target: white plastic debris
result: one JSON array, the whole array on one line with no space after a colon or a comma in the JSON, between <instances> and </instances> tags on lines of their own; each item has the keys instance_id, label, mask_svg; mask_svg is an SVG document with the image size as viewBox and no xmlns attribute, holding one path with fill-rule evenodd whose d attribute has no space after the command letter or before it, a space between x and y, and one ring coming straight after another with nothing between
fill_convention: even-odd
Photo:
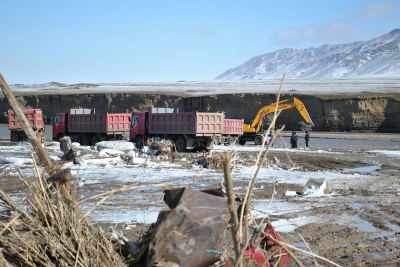
<instances>
[{"instance_id":1,"label":"white plastic debris","mask_svg":"<svg viewBox=\"0 0 400 267\"><path fill-rule=\"evenodd\" d=\"M287 190L284 192L284 196L297 196L297 195L296 191L293 191Z\"/></svg>"},{"instance_id":2,"label":"white plastic debris","mask_svg":"<svg viewBox=\"0 0 400 267\"><path fill-rule=\"evenodd\" d=\"M147 146L145 146L142 148L142 152L147 154L150 155L154 155L155 153L155 151L151 148Z\"/></svg>"},{"instance_id":3,"label":"white plastic debris","mask_svg":"<svg viewBox=\"0 0 400 267\"><path fill-rule=\"evenodd\" d=\"M124 152L118 150L112 149L102 149L99 153L99 155L105 156L109 156L116 155L124 154Z\"/></svg>"},{"instance_id":4,"label":"white plastic debris","mask_svg":"<svg viewBox=\"0 0 400 267\"><path fill-rule=\"evenodd\" d=\"M146 160L142 158L138 158L134 157L136 158L131 158L129 162L129 164L134 165L144 164Z\"/></svg>"},{"instance_id":5,"label":"white plastic debris","mask_svg":"<svg viewBox=\"0 0 400 267\"><path fill-rule=\"evenodd\" d=\"M329 184L325 179L321 178L317 179L312 178L310 179L309 179L304 187L303 191L303 195L311 196L315 197L320 196L324 196L325 194L329 194L333 192Z\"/></svg>"}]
</instances>

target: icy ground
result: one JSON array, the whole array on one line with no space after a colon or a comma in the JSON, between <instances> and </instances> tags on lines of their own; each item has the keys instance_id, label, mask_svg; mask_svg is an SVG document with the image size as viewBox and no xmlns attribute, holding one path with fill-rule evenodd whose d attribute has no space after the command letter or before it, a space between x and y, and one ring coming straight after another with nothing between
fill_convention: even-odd
<instances>
[{"instance_id":1,"label":"icy ground","mask_svg":"<svg viewBox=\"0 0 400 267\"><path fill-rule=\"evenodd\" d=\"M169 94L191 96L200 96L220 94L234 94L249 93L276 94L277 89L281 83L281 79L271 79L269 80L226 81L218 80L197 82L187 81L183 81L172 83L161 82L157 83L119 83L97 84L64 84L53 82L45 84L27 85L19 84L9 86L15 95L51 95L107 93L126 93L165 94ZM373 93L388 93L399 92L400 88L400 78L353 78L351 79L286 79L281 94L329 95L341 95ZM0 96L4 96L1 91Z\"/></svg>"},{"instance_id":2,"label":"icy ground","mask_svg":"<svg viewBox=\"0 0 400 267\"><path fill-rule=\"evenodd\" d=\"M195 189L201 189L219 186L223 178L222 170L217 170L210 168L205 168L196 161L203 157L202 153L190 155L190 161L183 156L179 159L172 160L168 155L162 156L157 156L145 153L139 153L131 142L99 142L96 147L81 147L78 143L74 143L74 148L80 152L80 165L75 165L71 162L62 162L62 168L70 168L75 179L72 184L77 196L81 199L110 190L138 183L142 188L117 194L109 199L93 211L90 218L99 222L127 224L128 223L154 223L160 210L166 206L162 200L162 188L154 188L151 184L166 183L173 187L189 186ZM318 189L310 194L303 196L295 196L290 200L277 198L270 204L270 199L258 198L253 199L253 212L256 218L267 216L283 215L311 209L315 206L327 206L332 205L337 194L335 188L346 186L346 183L372 175L380 175L381 163L377 162L363 167L329 171L306 171L300 166L285 168L270 160L259 173L255 192L262 192L264 184L286 184L304 186L309 178L322 178L327 180L334 189L332 194L326 195ZM23 142L16 145L6 145L0 146L0 166L2 174L2 183L19 178L15 168L20 169L24 175L28 176L32 175L32 161L29 143ZM244 190L254 169L251 165L244 165L235 153L238 151L252 153L259 151L261 147L253 146L216 146L212 153L225 152L234 154L232 176L239 192ZM343 153L321 149L302 149L293 150L283 146L271 148L270 154L279 152L290 156L294 154L303 154L306 158L311 155L332 154L339 158ZM276 223L276 228L282 231L292 231L297 227L319 219L315 218L302 218L301 223L295 220L281 220ZM52 160L59 161L63 154L59 147L59 142L48 142L45 146ZM400 151L384 150L372 150L366 152L393 158L400 158ZM326 219L341 221L341 223L358 223L360 222L337 217ZM85 202L82 208L87 212L98 200ZM131 158L129 162L122 158Z\"/></svg>"},{"instance_id":3,"label":"icy ground","mask_svg":"<svg viewBox=\"0 0 400 267\"><path fill-rule=\"evenodd\" d=\"M344 265L373 258L380 262L390 262L400 254L400 186L398 182L400 177L400 135L390 134L351 134L313 133L310 148L305 148L302 139L297 150L286 147L290 132L274 143L274 147L270 150L265 163L258 176L251 206L254 217L260 219L268 216L276 230L289 242L304 247L298 233L320 254ZM228 153L232 155L232 175L235 193L241 197L245 194L255 159L260 148L254 145L238 146L217 146L209 153L168 153L160 155L152 155L152 150L147 148L146 153L139 153L131 142L101 142L95 147L87 147L74 143L74 149L79 155L78 164L61 160L62 152L57 142L49 142L44 145L53 161L62 168L71 168L74 179L71 185L79 199L137 184L140 188L115 194L97 207L87 216L90 221L96 221L105 226L114 225L136 224L142 226L156 221L159 211L166 207L163 198L163 189L155 186L161 183L172 187L189 186L194 189L201 189L220 186L223 176L222 170L215 165L205 163L219 153ZM31 146L27 142L15 143L0 139L0 188L23 206L23 188L17 169L28 179L33 176ZM320 178L326 181L322 186L308 189L308 194L301 195L309 178ZM82 208L85 212L90 210L102 197L83 203ZM328 183L333 192L325 195L323 191ZM306 266L313 266L312 259L305 258Z\"/></svg>"}]
</instances>

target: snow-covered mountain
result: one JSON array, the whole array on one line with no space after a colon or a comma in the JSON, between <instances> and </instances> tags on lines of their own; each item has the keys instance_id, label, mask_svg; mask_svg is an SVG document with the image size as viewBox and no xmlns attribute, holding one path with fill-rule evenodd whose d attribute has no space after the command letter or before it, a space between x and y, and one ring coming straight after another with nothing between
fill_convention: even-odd
<instances>
[{"instance_id":1,"label":"snow-covered mountain","mask_svg":"<svg viewBox=\"0 0 400 267\"><path fill-rule=\"evenodd\" d=\"M215 79L228 80L274 79L281 78L286 71L289 71L287 78L338 78L361 77L400 77L400 29L395 29L389 33L369 41L361 41L348 44L330 45L324 45L317 48L295 49L283 49L270 53L257 56L234 68L228 70Z\"/></svg>"}]
</instances>

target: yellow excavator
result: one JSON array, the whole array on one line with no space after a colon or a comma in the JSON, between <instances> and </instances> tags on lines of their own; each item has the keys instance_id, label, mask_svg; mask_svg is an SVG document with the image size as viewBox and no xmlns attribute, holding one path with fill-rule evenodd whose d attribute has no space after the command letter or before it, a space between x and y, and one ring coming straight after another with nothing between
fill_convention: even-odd
<instances>
[{"instance_id":1,"label":"yellow excavator","mask_svg":"<svg viewBox=\"0 0 400 267\"><path fill-rule=\"evenodd\" d=\"M248 141L253 141L257 145L261 145L263 138L262 136L263 132L263 120L264 116L275 111L276 104L278 111L286 109L295 108L297 109L308 124L308 128L314 125L303 103L297 98L293 97L293 98L288 99L262 107L258 112L256 116L253 121L248 124L246 122L244 125L244 131L243 135L239 139L239 144L244 145Z\"/></svg>"}]
</instances>

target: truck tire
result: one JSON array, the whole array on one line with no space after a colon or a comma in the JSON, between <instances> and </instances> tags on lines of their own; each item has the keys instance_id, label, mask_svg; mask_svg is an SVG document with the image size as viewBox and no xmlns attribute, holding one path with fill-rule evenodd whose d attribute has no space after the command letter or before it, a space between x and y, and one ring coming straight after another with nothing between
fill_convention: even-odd
<instances>
[{"instance_id":1,"label":"truck tire","mask_svg":"<svg viewBox=\"0 0 400 267\"><path fill-rule=\"evenodd\" d=\"M90 145L90 142L91 140L89 135L83 135L81 138L81 145L88 146Z\"/></svg>"},{"instance_id":2,"label":"truck tire","mask_svg":"<svg viewBox=\"0 0 400 267\"><path fill-rule=\"evenodd\" d=\"M186 139L183 137L179 137L176 141L175 143L176 151L179 152L185 152L186 150Z\"/></svg>"},{"instance_id":3,"label":"truck tire","mask_svg":"<svg viewBox=\"0 0 400 267\"><path fill-rule=\"evenodd\" d=\"M141 149L143 146L143 140L142 136L138 136L137 138L136 136L135 144L137 149Z\"/></svg>"},{"instance_id":4,"label":"truck tire","mask_svg":"<svg viewBox=\"0 0 400 267\"><path fill-rule=\"evenodd\" d=\"M10 141L13 142L18 142L18 135L15 133L11 131L10 134Z\"/></svg>"},{"instance_id":5,"label":"truck tire","mask_svg":"<svg viewBox=\"0 0 400 267\"><path fill-rule=\"evenodd\" d=\"M238 141L239 145L245 145L246 144L246 140L240 139L239 137Z\"/></svg>"},{"instance_id":6,"label":"truck tire","mask_svg":"<svg viewBox=\"0 0 400 267\"><path fill-rule=\"evenodd\" d=\"M98 141L99 143L99 137L96 135L94 135L91 139L91 145L94 146Z\"/></svg>"},{"instance_id":7,"label":"truck tire","mask_svg":"<svg viewBox=\"0 0 400 267\"><path fill-rule=\"evenodd\" d=\"M254 143L257 145L261 145L263 141L263 137L259 135L257 135L254 139Z\"/></svg>"},{"instance_id":8,"label":"truck tire","mask_svg":"<svg viewBox=\"0 0 400 267\"><path fill-rule=\"evenodd\" d=\"M233 136L229 136L228 138L227 136L227 144L229 145L233 145L234 143L234 137Z\"/></svg>"}]
</instances>

